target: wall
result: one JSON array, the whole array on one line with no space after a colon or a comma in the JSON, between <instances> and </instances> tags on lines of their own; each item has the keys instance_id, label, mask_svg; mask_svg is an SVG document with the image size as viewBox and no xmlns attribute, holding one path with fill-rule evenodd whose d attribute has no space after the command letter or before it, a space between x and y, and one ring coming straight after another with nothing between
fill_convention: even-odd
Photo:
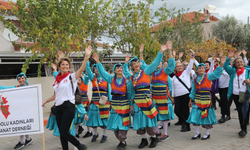
<instances>
[{"instance_id":1,"label":"wall","mask_svg":"<svg viewBox=\"0 0 250 150\"><path fill-rule=\"evenodd\" d=\"M218 22L219 21L215 21L207 23L202 23L202 25L204 28L204 32L206 39L211 39L209 38L213 36L212 35L211 25L213 24L217 24Z\"/></svg>"}]
</instances>

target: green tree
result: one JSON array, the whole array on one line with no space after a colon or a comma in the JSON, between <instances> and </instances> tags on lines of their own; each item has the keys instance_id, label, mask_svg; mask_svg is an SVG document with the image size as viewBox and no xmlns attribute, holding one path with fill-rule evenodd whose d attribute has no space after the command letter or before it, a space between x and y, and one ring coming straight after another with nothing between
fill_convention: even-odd
<instances>
[{"instance_id":1,"label":"green tree","mask_svg":"<svg viewBox=\"0 0 250 150\"><path fill-rule=\"evenodd\" d=\"M109 23L107 33L107 37L114 39L114 44L112 48L115 48L124 53L130 53L133 55L139 55L139 45L144 44L144 56L146 63L151 63L154 58L157 54L160 48L160 44L157 39L160 31L157 31L153 34L151 34L151 25L156 22L152 20L152 10L150 10L150 6L153 4L154 0L150 0L140 1L137 3L133 3L129 1L125 0L114 0L112 4L112 8L108 15L109 19ZM169 32L172 27L168 23L160 25L166 27L164 31ZM161 14L157 14L160 19L168 14L165 12Z\"/></svg>"},{"instance_id":2,"label":"green tree","mask_svg":"<svg viewBox=\"0 0 250 150\"><path fill-rule=\"evenodd\" d=\"M213 24L211 27L213 36L217 37L218 38L222 41L226 41L227 44L229 44L233 45L234 43L238 44L244 41L244 29L243 31L244 26L242 21L238 20L233 16L226 15L228 16L221 17L223 18L219 20L217 24Z\"/></svg>"},{"instance_id":3,"label":"green tree","mask_svg":"<svg viewBox=\"0 0 250 150\"><path fill-rule=\"evenodd\" d=\"M5 25L5 27L11 29L15 34L21 38L26 42L34 42L33 46L29 48L23 45L18 45L19 47L26 48L26 52L31 52L33 55L29 58L27 60L23 66L22 71L26 72L30 63L36 59L41 54L41 59L40 63L38 67L38 76L42 75L41 74L41 67L44 62L49 62L50 65L57 56L57 52L60 50L67 54L71 54L74 52L75 55L81 55L85 47L91 43L86 42L86 40L91 35L89 34L93 33L97 36L101 34L106 27L105 23L107 22L106 17L104 17L108 10L110 4L112 0L106 1L102 0L40 0L40 1L34 0L17 0L16 4L11 3L12 7L11 12L19 19L22 29L18 28L11 22L6 21L2 15L0 19ZM96 43L92 43L93 45Z\"/></svg>"}]
</instances>

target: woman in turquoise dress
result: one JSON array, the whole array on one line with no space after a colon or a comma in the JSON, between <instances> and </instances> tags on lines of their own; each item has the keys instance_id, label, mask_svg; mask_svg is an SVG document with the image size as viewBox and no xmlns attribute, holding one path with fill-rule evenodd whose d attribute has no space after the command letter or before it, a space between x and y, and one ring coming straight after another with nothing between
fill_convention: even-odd
<instances>
[{"instance_id":1,"label":"woman in turquoise dress","mask_svg":"<svg viewBox=\"0 0 250 150\"><path fill-rule=\"evenodd\" d=\"M123 71L126 78L132 81L132 85L131 90L133 87L134 91L134 96L132 96L133 100L131 108L132 111L133 109L133 130L137 130L137 134L141 135L142 139L140 144L137 148L143 148L148 145L148 142L145 133L147 132L151 137L151 142L149 146L151 148L156 147L157 142L158 144L158 139L154 130L154 127L157 126L157 117L158 112L155 107L154 104L151 99L150 84L150 80L149 76L154 72L159 65L161 61L163 56L163 52L167 49L169 49L170 55L171 56L172 56L171 47L171 43L167 42L169 43L161 46L161 50L160 51L151 65L150 65L143 70L140 69L140 65L139 60L135 57L129 61L129 56L126 57ZM130 66L131 66L133 73L133 75L131 75L128 68ZM144 48L144 44L140 46L140 51Z\"/></svg>"},{"instance_id":2,"label":"woman in turquoise dress","mask_svg":"<svg viewBox=\"0 0 250 150\"><path fill-rule=\"evenodd\" d=\"M19 85L11 86L1 86L0 84L0 90L5 89L20 87L27 86L29 85L27 79L26 75L23 73L21 73L17 75L16 78L19 83ZM19 139L19 142L15 145L14 149L20 149L26 146L29 146L33 141L30 137L29 135L25 135L26 140L25 141L24 143L23 139L24 141L24 135L21 135Z\"/></svg>"},{"instance_id":3,"label":"woman in turquoise dress","mask_svg":"<svg viewBox=\"0 0 250 150\"><path fill-rule=\"evenodd\" d=\"M187 122L194 125L196 130L196 134L191 138L194 140L200 138L201 134L200 133L200 126L201 124L203 128L207 128L206 129L205 135L200 139L205 140L211 137L209 132L211 128L212 128L214 124L217 124L217 122L214 109L212 106L211 99L211 93L210 95L211 88L211 84L212 80L218 79L222 74L223 70L223 65L225 61L225 56L221 58L221 62L220 64L213 73L210 73L206 74L205 71L205 64L203 63L199 64L196 69L198 73L198 75L194 80L193 79L191 92L189 96L190 98L189 107L192 107L192 109L188 119Z\"/></svg>"},{"instance_id":4,"label":"woman in turquoise dress","mask_svg":"<svg viewBox=\"0 0 250 150\"><path fill-rule=\"evenodd\" d=\"M172 91L172 82L170 77L168 76L174 71L175 67L175 62L174 58L169 58L167 67L163 68L164 63L163 60L162 60L157 68L152 74L151 84L152 98L155 104L155 106L158 112L157 117L157 121L162 121L163 123L163 133L162 135L157 125L155 128L156 134L156 135L161 137L158 139L161 141L167 140L169 137L167 130L168 128L169 121L174 119L174 112L172 104L170 88ZM143 69L149 66L144 62L143 57L143 51L140 51L140 61L142 62L141 69Z\"/></svg>"},{"instance_id":5,"label":"woman in turquoise dress","mask_svg":"<svg viewBox=\"0 0 250 150\"><path fill-rule=\"evenodd\" d=\"M112 98L111 93L111 88L110 84L109 84L101 78L95 64L93 65L92 69L94 70L95 74L95 76L93 73L91 69L90 70L89 61L86 66L86 70L91 82L92 82L92 98L90 106L90 108L88 111L88 115L89 119L86 124L86 126L89 126L93 128L94 135L93 136L91 140L91 142L95 142L99 135L97 132L97 127L101 127L103 130L103 135L101 140L100 143L104 143L107 139L107 134L106 134L109 115L109 102L111 99ZM105 105L101 105L99 104L99 100L101 95L106 96L107 96L109 100L107 102ZM99 90L99 92L98 93L98 88ZM101 94L100 95L99 97L99 93Z\"/></svg>"},{"instance_id":6,"label":"woman in turquoise dress","mask_svg":"<svg viewBox=\"0 0 250 150\"><path fill-rule=\"evenodd\" d=\"M127 87L128 80L123 76L123 70L122 65L121 63L115 64L113 68L114 76L112 76L108 73L105 70L103 66L99 61L99 56L95 54L93 54L92 58L96 61L97 65L97 69L101 77L111 85L111 92L112 96L111 105L110 115L108 121L107 129L110 130L114 131L114 133L116 137L120 142L117 147L117 149L121 150L125 149L127 144L125 140L126 140L127 136L126 136L130 126L130 118L129 114L130 112L130 108L128 94L127 94L129 89Z\"/></svg>"}]
</instances>

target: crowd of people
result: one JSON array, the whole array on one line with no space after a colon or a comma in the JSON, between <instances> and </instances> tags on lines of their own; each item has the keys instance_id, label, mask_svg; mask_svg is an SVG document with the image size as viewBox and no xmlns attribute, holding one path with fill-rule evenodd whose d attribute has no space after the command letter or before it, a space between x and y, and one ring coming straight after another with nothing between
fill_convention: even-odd
<instances>
[{"instance_id":1,"label":"crowd of people","mask_svg":"<svg viewBox=\"0 0 250 150\"><path fill-rule=\"evenodd\" d=\"M167 43L162 45L154 61L150 64L145 63L143 56L144 44L140 45L139 49L140 53L140 58L126 56L124 64L118 63L113 66L113 75L108 73L100 61L98 55L94 53L92 57L96 62L91 69L89 61L92 50L90 46L85 49L85 56L81 68L74 73L70 70L72 65L70 59L66 57L62 57L58 60L57 65L53 64L55 81L53 85L54 93L51 97L42 102L42 106L51 101L55 100L55 104L52 109L47 125L50 130L54 130L53 134L60 137L61 144L63 150L68 150L68 142L75 146L75 149L82 150L86 150L87 146L77 141L81 133L83 124L87 127L87 131L83 138L92 137L91 142L95 142L100 135L97 131L97 127L102 128L103 132L100 143L105 143L107 139L107 130L112 130L118 141L117 149L122 150L126 149L127 144L127 131L132 127L141 138L138 147L140 149L149 145L150 148L155 148L158 142L169 139L168 131L169 121L175 119L175 113L179 121L174 125L181 125L181 132L187 132L191 130L190 124L193 124L195 128L195 135L191 136L192 141L200 138L205 141L211 137L210 130L217 121L215 116L216 100L218 101L221 111L221 117L218 122L223 123L231 119L230 114L230 107L233 100L236 106L241 130L238 135L243 138L247 133L247 125L249 122L249 108L246 112L242 111L245 98L245 94L248 90L250 71L246 57L246 51L242 51L244 58L240 57L240 53L235 53L232 49L226 57L223 52L212 54L212 61L206 61L200 64L195 58L195 52L190 49L189 62L180 62L184 53L179 52L179 59L175 60L176 51L172 51L172 45L171 41L167 41ZM24 136L20 136L20 140L14 149L20 149L33 141L27 134L26 136L26 143L22 142ZM78 87L82 93L82 104L75 104L75 92ZM23 74L16 76L21 86L28 85L25 75ZM87 95L89 80L92 84L92 99L90 100ZM168 61L163 61L163 55L164 51L168 51ZM205 133L201 137L200 126L206 129ZM1 89L13 87L8 87L0 86ZM159 125L164 129L162 134ZM146 133L150 136L148 141ZM219 99L217 96L219 92Z\"/></svg>"}]
</instances>

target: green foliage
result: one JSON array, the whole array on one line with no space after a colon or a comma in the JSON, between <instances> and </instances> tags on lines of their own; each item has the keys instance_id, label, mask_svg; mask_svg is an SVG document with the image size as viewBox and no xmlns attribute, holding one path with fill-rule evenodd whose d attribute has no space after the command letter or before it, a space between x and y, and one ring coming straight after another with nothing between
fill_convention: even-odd
<instances>
[{"instance_id":1,"label":"green foliage","mask_svg":"<svg viewBox=\"0 0 250 150\"><path fill-rule=\"evenodd\" d=\"M94 32L97 36L101 34L106 28L105 24L107 21L105 15L112 0L106 1L102 0L41 0L40 1L34 0L17 0L16 7L13 3L11 12L19 19L22 28L18 28L11 22L6 21L1 15L0 20L4 23L6 28L10 28L15 34L21 38L26 42L32 42L35 44L31 47L27 48L26 52L30 52L34 54L27 60L23 66L22 71L26 72L30 63L40 55L42 56L38 70L38 76L42 75L41 74L41 67L44 62L49 62L50 65L56 57L57 59L57 53L59 50L63 51L66 55L71 53L76 52L81 54L89 43L85 42L86 38L90 37L91 32ZM26 46L22 45L18 45L19 47L26 48Z\"/></svg>"},{"instance_id":2,"label":"green foliage","mask_svg":"<svg viewBox=\"0 0 250 150\"><path fill-rule=\"evenodd\" d=\"M224 41L226 41L227 44L231 44L231 45L235 43L239 44L240 43L243 41L244 41L244 32L243 30L244 26L242 22L243 21L237 20L234 16L230 16L228 15L223 17L219 20L217 24L213 24L211 27L213 36L215 36L221 40Z\"/></svg>"}]
</instances>

